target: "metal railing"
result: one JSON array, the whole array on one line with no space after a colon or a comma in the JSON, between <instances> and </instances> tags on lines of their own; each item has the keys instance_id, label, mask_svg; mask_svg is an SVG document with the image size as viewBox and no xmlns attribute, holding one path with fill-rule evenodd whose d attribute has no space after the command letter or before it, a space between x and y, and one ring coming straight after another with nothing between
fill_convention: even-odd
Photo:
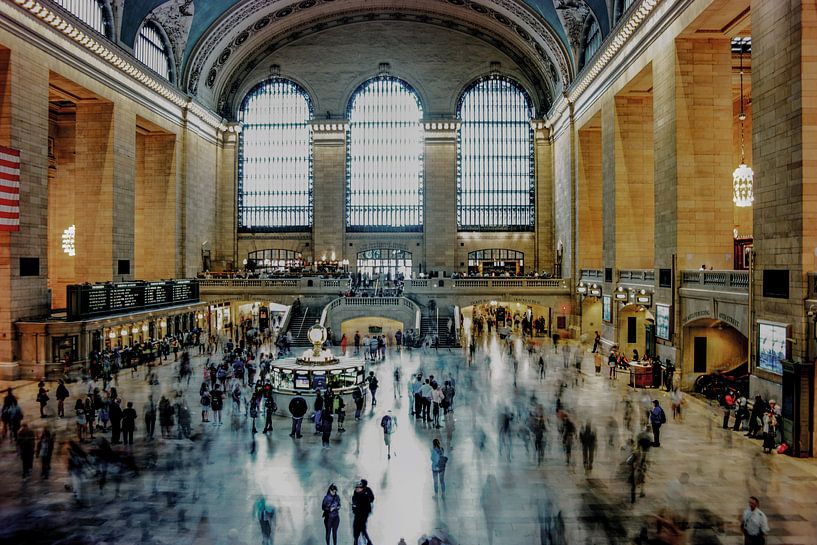
<instances>
[{"instance_id":1,"label":"metal railing","mask_svg":"<svg viewBox=\"0 0 817 545\"><path fill-rule=\"evenodd\" d=\"M570 279L549 278L551 279L538 278L500 278L474 278L452 279L448 278L436 279L428 279L408 280L405 285L406 290L433 288L439 286L439 281L443 282L443 287L456 289L469 288L566 288L570 285Z\"/></svg>"},{"instance_id":2,"label":"metal railing","mask_svg":"<svg viewBox=\"0 0 817 545\"><path fill-rule=\"evenodd\" d=\"M681 287L687 288L704 289L711 289L716 290L721 289L733 291L743 291L748 292L749 284L749 276L748 271L739 271L721 270L715 271L681 270Z\"/></svg>"},{"instance_id":3,"label":"metal railing","mask_svg":"<svg viewBox=\"0 0 817 545\"><path fill-rule=\"evenodd\" d=\"M247 279L198 279L199 286L204 288L211 287L234 288L282 288L289 289L293 288L301 290L305 289L320 290L348 290L351 285L351 279L326 279L315 277L303 277L299 278Z\"/></svg>"},{"instance_id":4,"label":"metal railing","mask_svg":"<svg viewBox=\"0 0 817 545\"><path fill-rule=\"evenodd\" d=\"M419 325L421 310L419 306L411 300L405 297L342 297L332 301L324 307L320 319L320 324L325 326L329 312L342 306L349 307L376 307L380 308L397 307L407 307L415 316L415 322Z\"/></svg>"}]
</instances>

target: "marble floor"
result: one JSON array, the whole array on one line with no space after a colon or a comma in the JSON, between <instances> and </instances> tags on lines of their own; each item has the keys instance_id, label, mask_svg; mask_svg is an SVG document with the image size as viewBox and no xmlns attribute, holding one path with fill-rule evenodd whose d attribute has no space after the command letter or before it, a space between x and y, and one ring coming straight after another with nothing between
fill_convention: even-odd
<instances>
[{"instance_id":1,"label":"marble floor","mask_svg":"<svg viewBox=\"0 0 817 545\"><path fill-rule=\"evenodd\" d=\"M376 498L368 530L375 545L422 544L421 536L437 536L445 543L468 545L511 545L657 543L742 544L738 519L750 495L758 496L771 527L768 544L817 544L817 461L763 453L759 442L720 428L720 410L700 400L688 398L683 422L669 421L662 429L661 447L649 449L644 495L631 504L626 461L634 431L623 423L628 399L635 412L633 428L637 428L641 404L655 398L669 408L666 392L630 390L622 376L616 382L593 374L591 357L585 351L581 374L564 368L562 356L548 349L545 378L524 354L515 373L496 337L483 339L472 367L467 364L461 350L391 352L385 362L370 366L380 378L379 404L367 407L361 422L347 417L346 433L333 433L329 450L321 448L320 437L309 432L301 439L289 438L289 417L276 415L272 434L253 436L243 414L233 416L227 401L223 426L200 423L198 390L203 358L194 357L196 381L182 391L194 417L194 438L146 441L141 420L143 404L151 390L156 398L177 388L172 361L158 369L159 385L149 386L142 373L120 372L118 391L125 402L133 400L140 416L134 448L114 447L134 460L138 472L112 470L103 488L91 474L83 485L84 504L75 502L67 469L67 442L75 437L74 418L38 418L35 383L1 383L0 388L14 387L28 422L37 431L49 425L59 437L50 480L41 480L37 463L32 478L21 480L21 463L9 438L0 442L0 544L254 544L263 541L252 507L261 494L276 508L273 544L323 544L324 532L320 504L330 482L338 485L342 502L339 543L352 544L350 498L356 480L367 478ZM444 378L456 379L455 409L438 430L409 417L405 381L418 370ZM593 470L583 468L581 446L576 439L570 464L566 464L555 408L561 390L560 402L578 428L590 422L598 442ZM543 461L538 465L532 439L524 427L533 396L544 405L548 421ZM431 441L439 436L449 456L446 497L434 497L430 461ZM387 459L380 419L390 409L399 418L393 442L394 457ZM656 531L656 516L676 520L680 534L662 542ZM508 436L499 432L505 414L513 417ZM395 396L394 367L401 367L403 379ZM86 387L76 382L68 387L74 395ZM54 385L49 410L55 413ZM278 405L284 410L288 402L279 397Z\"/></svg>"}]
</instances>

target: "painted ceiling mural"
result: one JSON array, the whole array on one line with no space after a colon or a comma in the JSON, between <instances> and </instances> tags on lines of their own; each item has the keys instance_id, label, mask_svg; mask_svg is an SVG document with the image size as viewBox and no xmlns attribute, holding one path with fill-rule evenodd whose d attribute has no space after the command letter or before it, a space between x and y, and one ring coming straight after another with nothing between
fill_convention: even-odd
<instances>
[{"instance_id":1,"label":"painted ceiling mural","mask_svg":"<svg viewBox=\"0 0 817 545\"><path fill-rule=\"evenodd\" d=\"M517 61L531 81L541 86L540 108L550 102L575 77L587 22L591 16L598 22L603 38L609 33L611 25L607 0L400 0L222 0L111 0L121 24L119 38L124 45L131 47L144 20L152 20L163 27L170 41L181 89L226 112L244 78L265 55L304 36L366 16L380 19L403 19L443 26L471 34L493 45Z\"/></svg>"}]
</instances>

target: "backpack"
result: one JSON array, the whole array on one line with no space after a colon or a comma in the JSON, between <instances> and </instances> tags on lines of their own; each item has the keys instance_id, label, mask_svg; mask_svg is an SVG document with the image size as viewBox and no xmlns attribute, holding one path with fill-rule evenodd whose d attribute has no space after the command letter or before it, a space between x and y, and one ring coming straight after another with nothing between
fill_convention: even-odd
<instances>
[{"instance_id":1,"label":"backpack","mask_svg":"<svg viewBox=\"0 0 817 545\"><path fill-rule=\"evenodd\" d=\"M385 415L381 420L381 425L386 433L393 433L394 424L393 419L389 415Z\"/></svg>"},{"instance_id":2,"label":"backpack","mask_svg":"<svg viewBox=\"0 0 817 545\"><path fill-rule=\"evenodd\" d=\"M379 384L377 378L373 376L370 380L369 383L369 387L372 391L377 389Z\"/></svg>"}]
</instances>

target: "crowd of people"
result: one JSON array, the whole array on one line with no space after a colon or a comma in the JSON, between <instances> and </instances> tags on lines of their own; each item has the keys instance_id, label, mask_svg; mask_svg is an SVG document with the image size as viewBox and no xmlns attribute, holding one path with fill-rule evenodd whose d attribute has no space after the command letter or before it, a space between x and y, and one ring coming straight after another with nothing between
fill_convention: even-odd
<instances>
[{"instance_id":1,"label":"crowd of people","mask_svg":"<svg viewBox=\"0 0 817 545\"><path fill-rule=\"evenodd\" d=\"M600 450L608 462L615 464L628 501L635 503L648 491L651 462L662 445L661 430L668 422L660 401L647 390L629 390L601 416L583 404L582 386L593 376L585 371L587 362L595 361L593 351L575 344L530 344L521 321L505 339L474 326L468 345L469 367L438 368L422 363L405 375L396 357L391 369L394 400L406 397L406 406L378 410L384 365L370 370L365 381L350 397L357 427L371 425L365 417L367 405L382 433L387 460L397 455L403 425L400 407L427 448L428 483L437 498L446 498L446 470L459 464L451 452L456 439L456 410L474 411L475 463L482 464L496 436L496 454L503 462L539 467L557 452L569 472L579 465L587 476L594 474ZM194 334L181 337L171 376L147 365L143 380L149 392L146 400L131 395L137 384L129 381L126 386L116 372L124 355L115 351L96 355L91 374L80 384L57 383L53 391L43 382L38 385L36 400L44 418L56 398L58 417L75 420L75 437L57 437L50 424L35 431L12 390L7 390L2 409L3 435L16 441L24 478L31 479L35 458L40 462L42 479L48 479L55 443L66 441L71 490L78 503L89 504L94 498L86 492L90 478L101 488L113 481L117 493L124 479L161 466L151 445L183 439L201 443L201 452L207 457L207 444L228 419L232 431L273 435L278 418L288 418L289 436L296 442L309 433L320 437L321 449L335 448L337 435L346 433L347 400L329 388L319 388L310 402L305 394L287 397L288 404L279 407L269 379L271 356L252 343L212 342L220 351L206 350L197 358L199 342ZM367 530L376 496L365 477L341 495L337 485L331 483L315 509L323 521L326 543L337 544L342 512L347 506L352 513L351 533L355 543L372 541ZM768 436L778 431L779 410L774 402L764 403L758 396L750 409L745 398L733 399L723 427L729 426L729 415L735 415L734 430L745 428L751 437L763 433L765 449ZM504 398L493 429L482 402L484 383L506 373L512 383L511 396ZM498 517L496 477L488 471L480 500L489 543L493 543ZM751 545L770 531L755 497L741 517L741 528ZM269 544L276 532L277 506L269 497L260 497L253 509L262 538ZM560 543L555 536L564 533L564 514L545 502L541 505L539 523L544 543ZM389 348L377 338L355 335L353 344L357 353L376 342L373 361L385 361ZM187 393L198 387L201 421L196 423ZM661 525L675 533L684 528L676 518L662 516ZM516 380L527 366L538 380L531 383ZM427 542L453 543L452 538L435 534ZM166 489L169 505L179 491ZM149 449L144 452L134 448L134 438ZM169 354L162 354L158 363L170 362ZM499 344L495 353L487 349L493 341ZM476 372L487 373L478 384ZM192 493L201 493L197 483Z\"/></svg>"}]
</instances>

